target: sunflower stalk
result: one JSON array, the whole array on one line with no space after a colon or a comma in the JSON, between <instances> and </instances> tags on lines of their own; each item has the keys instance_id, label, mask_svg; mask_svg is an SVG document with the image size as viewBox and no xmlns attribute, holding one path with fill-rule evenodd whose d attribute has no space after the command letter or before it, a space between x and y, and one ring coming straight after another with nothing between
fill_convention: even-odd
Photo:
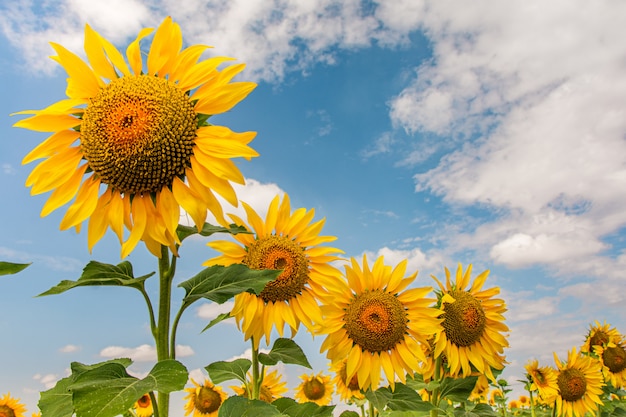
<instances>
[{"instance_id":1,"label":"sunflower stalk","mask_svg":"<svg viewBox=\"0 0 626 417\"><path fill-rule=\"evenodd\" d=\"M436 358L435 362L434 379L435 383L436 381L436 386L433 390L431 397L431 402L434 407L430 412L430 417L438 417L438 411L440 391L441 375L441 370L442 362L441 355Z\"/></svg>"},{"instance_id":2,"label":"sunflower stalk","mask_svg":"<svg viewBox=\"0 0 626 417\"><path fill-rule=\"evenodd\" d=\"M259 359L259 355L258 348L255 347L254 337L251 337L252 351L252 379L251 384L252 386L251 399L258 400L260 397L260 388L262 381L260 380Z\"/></svg>"}]
</instances>

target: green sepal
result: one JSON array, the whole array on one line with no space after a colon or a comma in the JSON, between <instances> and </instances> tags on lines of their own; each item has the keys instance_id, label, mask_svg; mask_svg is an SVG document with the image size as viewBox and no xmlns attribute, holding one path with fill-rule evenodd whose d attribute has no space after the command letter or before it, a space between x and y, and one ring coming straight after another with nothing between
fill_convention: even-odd
<instances>
[{"instance_id":1,"label":"green sepal","mask_svg":"<svg viewBox=\"0 0 626 417\"><path fill-rule=\"evenodd\" d=\"M213 384L219 384L225 381L236 379L246 384L246 375L252 364L251 360L245 359L236 359L232 361L222 361L214 362L205 367Z\"/></svg>"},{"instance_id":2,"label":"green sepal","mask_svg":"<svg viewBox=\"0 0 626 417\"><path fill-rule=\"evenodd\" d=\"M291 339L285 338L279 338L275 340L272 348L268 354L262 353L259 354L259 362L266 366L272 366L277 364L278 362L282 362L286 364L297 364L312 369L312 368L302 349Z\"/></svg>"},{"instance_id":3,"label":"green sepal","mask_svg":"<svg viewBox=\"0 0 626 417\"><path fill-rule=\"evenodd\" d=\"M23 264L14 263L2 261L0 261L0 275L4 275L15 274L23 270L30 265L31 265L31 263Z\"/></svg>"},{"instance_id":4,"label":"green sepal","mask_svg":"<svg viewBox=\"0 0 626 417\"><path fill-rule=\"evenodd\" d=\"M186 308L194 302L202 298L221 304L227 301L236 295L245 291L252 291L256 294L260 293L268 282L278 277L283 270L253 270L242 264L233 264L228 267L217 265L206 268L190 279L179 284L178 286L184 288L186 292L183 302L182 308Z\"/></svg>"},{"instance_id":5,"label":"green sepal","mask_svg":"<svg viewBox=\"0 0 626 417\"><path fill-rule=\"evenodd\" d=\"M135 278L133 274L132 264L128 261L124 261L117 265L107 264L94 261L90 261L84 268L81 277L76 281L64 280L55 286L37 296L44 296L62 293L76 287L87 286L121 286L135 288L142 291L144 287L144 281L153 275L154 272Z\"/></svg>"},{"instance_id":6,"label":"green sepal","mask_svg":"<svg viewBox=\"0 0 626 417\"><path fill-rule=\"evenodd\" d=\"M244 397L238 396L231 396L222 403L218 413L218 417L287 417L286 415L281 413L276 407L261 400L250 400Z\"/></svg>"},{"instance_id":7,"label":"green sepal","mask_svg":"<svg viewBox=\"0 0 626 417\"><path fill-rule=\"evenodd\" d=\"M335 406L320 406L313 402L299 403L291 398L283 397L275 400L272 403L280 412L291 417L332 417Z\"/></svg>"},{"instance_id":8,"label":"green sepal","mask_svg":"<svg viewBox=\"0 0 626 417\"><path fill-rule=\"evenodd\" d=\"M478 378L476 375L463 378L444 378L440 387L440 399L446 399L452 402L466 402L471 394L476 384Z\"/></svg>"},{"instance_id":9,"label":"green sepal","mask_svg":"<svg viewBox=\"0 0 626 417\"><path fill-rule=\"evenodd\" d=\"M252 233L243 226L232 224L227 228L221 226L217 226L206 223L203 226L202 230L198 231L197 226L192 226L178 225L176 232L181 243L185 238L195 234L199 234L206 237L216 233L227 233L235 235L241 233Z\"/></svg>"},{"instance_id":10,"label":"green sepal","mask_svg":"<svg viewBox=\"0 0 626 417\"><path fill-rule=\"evenodd\" d=\"M204 332L215 325L231 317L230 312L226 313L222 313L212 320L209 323L201 332Z\"/></svg>"}]
</instances>

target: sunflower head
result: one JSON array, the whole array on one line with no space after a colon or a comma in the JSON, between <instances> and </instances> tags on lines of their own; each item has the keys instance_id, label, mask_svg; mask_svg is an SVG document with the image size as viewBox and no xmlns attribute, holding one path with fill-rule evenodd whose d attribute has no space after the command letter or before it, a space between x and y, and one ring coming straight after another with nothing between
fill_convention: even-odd
<instances>
[{"instance_id":1,"label":"sunflower head","mask_svg":"<svg viewBox=\"0 0 626 417\"><path fill-rule=\"evenodd\" d=\"M24 417L24 413L26 412L26 407L22 404L18 398L11 397L10 393L6 393L3 397L0 397L0 417Z\"/></svg>"},{"instance_id":2,"label":"sunflower head","mask_svg":"<svg viewBox=\"0 0 626 417\"><path fill-rule=\"evenodd\" d=\"M149 394L145 394L136 401L133 407L137 416L138 417L148 417L152 416L154 412L152 402Z\"/></svg>"},{"instance_id":3,"label":"sunflower head","mask_svg":"<svg viewBox=\"0 0 626 417\"><path fill-rule=\"evenodd\" d=\"M140 40L152 33L153 29L143 29L126 50L126 58L107 40L87 25L85 29L85 50L88 63L59 44L51 43L57 55L53 57L68 73L67 98L41 110L18 112L34 115L18 122L14 126L53 134L24 158L23 163L45 159L34 168L26 182L33 195L52 191L41 212L43 217L73 200L61 222L61 229L79 228L88 219L88 246L90 251L110 228L122 243L121 257L126 257L141 240L155 256L162 257L162 246L170 247L175 254L180 243L176 233L181 209L187 212L199 230L203 227L209 210L219 222L224 222L222 208L216 197L217 193L232 204L238 204L231 182L244 184L243 176L230 159L238 157L249 159L258 155L248 144L255 136L254 132L236 133L225 127L209 124L208 116L227 112L256 86L249 82L230 82L244 68L243 64L229 66L221 71L218 67L231 58L219 57L199 60L207 46L195 45L182 49L183 41L180 27L167 17L155 31L146 61L142 61Z\"/></svg>"},{"instance_id":4,"label":"sunflower head","mask_svg":"<svg viewBox=\"0 0 626 417\"><path fill-rule=\"evenodd\" d=\"M610 343L614 342L616 340L620 340L622 336L618 331L609 324L605 322L602 324L596 320L590 327L584 343L581 348L581 352L593 352L595 346L603 347Z\"/></svg>"},{"instance_id":5,"label":"sunflower head","mask_svg":"<svg viewBox=\"0 0 626 417\"><path fill-rule=\"evenodd\" d=\"M262 380L259 392L259 399L265 402L270 403L281 397L284 393L288 392L287 383L281 380L281 376L279 375L277 370L267 373L264 371L262 376ZM251 398L251 393L252 375L248 372L247 379L247 383L241 386L231 386L231 389L238 395L247 398Z\"/></svg>"},{"instance_id":6,"label":"sunflower head","mask_svg":"<svg viewBox=\"0 0 626 417\"><path fill-rule=\"evenodd\" d=\"M555 359L558 369L557 378L558 394L556 398L556 414L559 416L582 416L588 412L595 412L602 401L600 398L603 392L603 383L601 371L601 365L599 361L591 356L578 354L575 348L568 352L568 358L566 362L561 362L555 354Z\"/></svg>"},{"instance_id":7,"label":"sunflower head","mask_svg":"<svg viewBox=\"0 0 626 417\"><path fill-rule=\"evenodd\" d=\"M346 368L347 364L347 359L333 363L331 361L330 368L333 371L335 375L332 381L337 393L343 402L351 402L354 400L363 400L365 397L359 386L357 374L350 379L347 379L347 372Z\"/></svg>"},{"instance_id":8,"label":"sunflower head","mask_svg":"<svg viewBox=\"0 0 626 417\"><path fill-rule=\"evenodd\" d=\"M482 288L490 271L484 271L471 282L472 265L464 271L460 263L456 272L456 279L452 282L450 271L445 267L446 285L433 276L439 286L438 303L441 313L443 332L435 344L434 358L445 355L448 373L453 377L460 375L467 377L475 370L495 381L492 369L501 370L504 366L503 349L509 345L504 334L509 329L504 323L503 313L507 310L503 300L493 297L499 293L499 287L487 289Z\"/></svg>"},{"instance_id":9,"label":"sunflower head","mask_svg":"<svg viewBox=\"0 0 626 417\"><path fill-rule=\"evenodd\" d=\"M192 380L194 387L185 389L188 394L185 398L187 402L185 406L185 417L193 412L193 417L215 417L218 415L218 411L223 402L227 399L227 395L220 387L213 384L207 380L201 385Z\"/></svg>"},{"instance_id":10,"label":"sunflower head","mask_svg":"<svg viewBox=\"0 0 626 417\"><path fill-rule=\"evenodd\" d=\"M543 402L551 402L558 395L557 376L557 372L552 368L547 366L545 367L539 367L538 360L535 359L528 362L525 366L527 378L530 384L530 391L537 391L540 398Z\"/></svg>"},{"instance_id":11,"label":"sunflower head","mask_svg":"<svg viewBox=\"0 0 626 417\"><path fill-rule=\"evenodd\" d=\"M332 399L333 389L330 377L322 374L321 372L316 375L301 375L302 382L296 390L295 399L302 403L309 402L313 402L321 406L329 405Z\"/></svg>"},{"instance_id":12,"label":"sunflower head","mask_svg":"<svg viewBox=\"0 0 626 417\"><path fill-rule=\"evenodd\" d=\"M610 384L616 389L620 389L626 387L626 349L623 341L616 341L616 343L611 343L605 346L598 345L594 346L594 352L599 359L602 365L602 372L605 382Z\"/></svg>"}]
</instances>

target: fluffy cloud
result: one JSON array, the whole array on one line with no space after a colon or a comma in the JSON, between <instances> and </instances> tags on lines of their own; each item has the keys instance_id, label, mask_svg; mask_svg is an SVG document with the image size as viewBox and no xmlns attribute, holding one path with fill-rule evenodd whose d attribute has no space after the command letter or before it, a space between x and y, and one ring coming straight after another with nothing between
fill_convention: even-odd
<instances>
[{"instance_id":1,"label":"fluffy cloud","mask_svg":"<svg viewBox=\"0 0 626 417\"><path fill-rule=\"evenodd\" d=\"M127 357L137 362L151 362L157 360L156 347L145 344L133 348L118 346L109 346L101 350L99 356L107 358ZM176 357L185 357L193 355L194 353L193 349L189 346L183 345L176 345Z\"/></svg>"},{"instance_id":2,"label":"fluffy cloud","mask_svg":"<svg viewBox=\"0 0 626 417\"><path fill-rule=\"evenodd\" d=\"M229 301L222 304L212 303L204 303L197 308L196 315L200 318L204 320L212 320L221 314L225 313L229 313L232 309L234 305L234 301Z\"/></svg>"}]
</instances>

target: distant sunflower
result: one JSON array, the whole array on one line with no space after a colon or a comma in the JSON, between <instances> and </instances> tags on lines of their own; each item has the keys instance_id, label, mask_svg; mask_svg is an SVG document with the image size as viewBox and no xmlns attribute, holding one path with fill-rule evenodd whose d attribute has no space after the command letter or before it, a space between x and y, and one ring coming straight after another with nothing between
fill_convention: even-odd
<instances>
[{"instance_id":1,"label":"distant sunflower","mask_svg":"<svg viewBox=\"0 0 626 417\"><path fill-rule=\"evenodd\" d=\"M327 335L319 350L327 352L327 356L333 363L347 359L346 380L350 382L356 374L359 387L364 390L377 388L383 371L390 385L394 385L396 377L405 382L407 373L412 374L418 368L419 362L425 359L420 343L428 343L428 338L438 333L441 329L438 310L431 307L434 300L425 297L432 291L432 287L407 288L416 278L417 272L405 278L407 260L402 261L393 269L385 264L382 256L378 258L371 269L365 255L361 265L352 257L350 265L345 266L345 280L341 280L329 289L329 294L322 306L324 321L318 332Z\"/></svg>"},{"instance_id":2,"label":"distant sunflower","mask_svg":"<svg viewBox=\"0 0 626 417\"><path fill-rule=\"evenodd\" d=\"M281 380L281 376L279 375L277 369L269 373L264 372L259 394L259 399L270 404L275 400L282 397L288 390L286 382ZM246 398L250 398L250 382L248 384L241 386L231 386L231 389L238 395ZM252 380L252 375L248 373L248 381L253 381Z\"/></svg>"},{"instance_id":3,"label":"distant sunflower","mask_svg":"<svg viewBox=\"0 0 626 417\"><path fill-rule=\"evenodd\" d=\"M603 392L603 382L600 363L597 359L590 356L578 354L574 348L568 352L568 357L566 362L561 362L555 353L554 356L558 371L557 378L558 394L556 398L556 416L578 417L582 417L588 412L594 413L598 408L598 404L602 404L600 397Z\"/></svg>"},{"instance_id":4,"label":"distant sunflower","mask_svg":"<svg viewBox=\"0 0 626 417\"><path fill-rule=\"evenodd\" d=\"M616 340L603 346L599 345L594 345L594 352L598 357L602 365L602 372L605 382L609 383L616 389L626 388L626 350L623 341Z\"/></svg>"},{"instance_id":5,"label":"distant sunflower","mask_svg":"<svg viewBox=\"0 0 626 417\"><path fill-rule=\"evenodd\" d=\"M521 408L528 407L530 406L530 399L528 396L524 395L520 395L518 398L518 403L519 403Z\"/></svg>"},{"instance_id":6,"label":"distant sunflower","mask_svg":"<svg viewBox=\"0 0 626 417\"><path fill-rule=\"evenodd\" d=\"M222 404L228 397L221 387L215 385L210 381L206 379L202 385L197 383L192 379L191 381L195 387L186 388L187 396L184 398L187 402L184 407L186 416L193 412L193 417L218 417L218 411Z\"/></svg>"},{"instance_id":7,"label":"distant sunflower","mask_svg":"<svg viewBox=\"0 0 626 417\"><path fill-rule=\"evenodd\" d=\"M315 214L314 210L297 209L292 214L289 197L285 194L281 203L278 195L270 203L265 222L252 207L242 201L246 212L249 226L241 219L234 215L230 215L234 222L254 231L254 234L239 234L232 236L239 244L228 241L212 241L206 245L223 254L204 262L205 266L243 263L252 269L282 269L283 271L276 279L268 283L258 296L251 293L245 292L236 296L231 314L241 326L246 340L252 337L255 348L258 348L260 339L265 336L267 344L274 326L282 337L285 324L289 325L292 331L292 335L296 333L301 323L310 328L322 320L317 300L340 275L339 271L328 263L338 259L333 253L342 253L339 249L319 245L326 242L334 241L336 237L319 235L325 221L324 219L311 223Z\"/></svg>"},{"instance_id":8,"label":"distant sunflower","mask_svg":"<svg viewBox=\"0 0 626 417\"><path fill-rule=\"evenodd\" d=\"M581 352L587 352L592 353L594 350L594 346L600 346L602 347L616 340L621 339L621 335L617 329L611 327L611 325L605 322L602 324L596 320L590 327L589 331L581 348Z\"/></svg>"},{"instance_id":9,"label":"distant sunflower","mask_svg":"<svg viewBox=\"0 0 626 417\"><path fill-rule=\"evenodd\" d=\"M313 402L321 406L329 405L332 399L333 387L330 376L324 375L321 372L316 375L301 375L302 383L297 388L295 394L295 398L299 403Z\"/></svg>"},{"instance_id":10,"label":"distant sunflower","mask_svg":"<svg viewBox=\"0 0 626 417\"><path fill-rule=\"evenodd\" d=\"M11 397L10 393L6 393L3 397L0 397L0 417L24 417L24 413L26 412L26 407L20 403L18 398Z\"/></svg>"},{"instance_id":11,"label":"distant sunflower","mask_svg":"<svg viewBox=\"0 0 626 417\"><path fill-rule=\"evenodd\" d=\"M237 157L249 159L259 154L247 145L255 136L254 132L236 133L223 126L209 125L208 116L226 112L250 93L257 84L249 82L229 82L244 68L244 64L232 65L220 71L217 66L233 58L215 57L199 61L201 55L209 46L193 45L181 50L183 42L180 26L167 17L156 30L144 66L139 42L153 31L144 28L126 50L128 64L116 47L87 25L85 29L85 51L90 65L59 44L50 43L58 55L52 57L68 72L67 98L41 110L29 110L16 113L35 115L17 122L15 126L53 134L23 158L23 164L43 158L25 181L33 195L52 191L40 214L45 216L74 199L60 223L62 231L74 227L78 230L88 218L88 246L90 251L110 227L121 242L121 256L126 257L141 239L155 256L161 257L162 244L175 250L179 241L176 233L181 207L189 214L198 228L203 228L208 208L219 220L223 219L222 209L214 193L219 194L235 206L238 202L230 182L244 184L244 178L231 159ZM127 239L123 228L129 231Z\"/></svg>"},{"instance_id":12,"label":"distant sunflower","mask_svg":"<svg viewBox=\"0 0 626 417\"><path fill-rule=\"evenodd\" d=\"M479 375L476 382L474 387L468 399L469 401L473 401L481 403L486 403L488 395L490 388L489 379L484 375Z\"/></svg>"},{"instance_id":13,"label":"distant sunflower","mask_svg":"<svg viewBox=\"0 0 626 417\"><path fill-rule=\"evenodd\" d=\"M557 375L556 370L548 366L543 367L539 367L538 360L533 359L526 364L525 367L530 384L530 391L537 391L541 403L546 404L551 404L555 399L558 394Z\"/></svg>"},{"instance_id":14,"label":"distant sunflower","mask_svg":"<svg viewBox=\"0 0 626 417\"><path fill-rule=\"evenodd\" d=\"M145 394L137 400L133 407L137 416L138 417L148 417L152 416L154 412L152 402L149 394Z\"/></svg>"},{"instance_id":15,"label":"distant sunflower","mask_svg":"<svg viewBox=\"0 0 626 417\"><path fill-rule=\"evenodd\" d=\"M445 267L446 281L445 287L434 275L441 291L437 294L442 312L442 325L444 330L435 344L434 358L444 354L446 359L450 376L455 377L459 375L466 377L472 374L472 366L480 373L494 380L492 369L501 370L504 366L505 360L503 355L503 349L508 346L508 342L502 332L508 332L508 328L504 323L503 313L507 310L503 300L492 298L500 292L498 287L481 290L490 271L485 271L477 276L468 290L473 265L469 265L465 273L459 263L456 273L456 282L451 282L450 271Z\"/></svg>"},{"instance_id":16,"label":"distant sunflower","mask_svg":"<svg viewBox=\"0 0 626 417\"><path fill-rule=\"evenodd\" d=\"M365 397L359 386L356 373L349 381L347 378L346 365L347 367L347 359L344 360L333 363L331 361L330 369L335 375L332 381L336 391L342 401L350 403L354 400L363 400Z\"/></svg>"}]
</instances>

